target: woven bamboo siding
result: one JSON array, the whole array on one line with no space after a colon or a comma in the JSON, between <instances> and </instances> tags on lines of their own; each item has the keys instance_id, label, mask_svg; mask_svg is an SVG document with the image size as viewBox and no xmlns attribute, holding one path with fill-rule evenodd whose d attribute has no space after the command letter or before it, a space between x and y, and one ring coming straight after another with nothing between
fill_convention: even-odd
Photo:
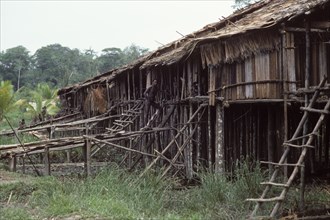
<instances>
[{"instance_id":1,"label":"woven bamboo siding","mask_svg":"<svg viewBox=\"0 0 330 220\"><path fill-rule=\"evenodd\" d=\"M253 73L254 65L252 61L252 59L247 59L245 62L245 82L252 82L254 81L253 77ZM246 85L245 88L245 98L253 98L254 96L254 92L253 85Z\"/></svg>"},{"instance_id":2,"label":"woven bamboo siding","mask_svg":"<svg viewBox=\"0 0 330 220\"><path fill-rule=\"evenodd\" d=\"M241 63L225 64L222 68L218 67L216 69L218 76L217 81L222 89L222 94L226 100L262 99L277 99L281 98L281 91L282 85L279 64L279 54L276 50L269 53L257 55L247 59ZM295 85L291 87L295 90ZM295 79L294 75L291 79ZM218 83L216 87L219 87ZM294 71L294 64L293 69Z\"/></svg>"}]
</instances>

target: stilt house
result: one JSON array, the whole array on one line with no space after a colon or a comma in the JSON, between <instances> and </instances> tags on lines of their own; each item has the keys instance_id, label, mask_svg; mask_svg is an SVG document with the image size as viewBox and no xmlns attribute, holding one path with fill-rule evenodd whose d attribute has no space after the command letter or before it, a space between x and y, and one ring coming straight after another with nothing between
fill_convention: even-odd
<instances>
[{"instance_id":1,"label":"stilt house","mask_svg":"<svg viewBox=\"0 0 330 220\"><path fill-rule=\"evenodd\" d=\"M168 127L173 129L155 133L155 139L149 136L142 140L138 150L158 156L179 169L184 167L187 177L191 177L199 166L213 167L217 172L229 171L237 160L246 157L259 161L277 162L284 151L282 144L292 136L302 116L306 98L311 98L309 91L320 83L324 77L330 77L330 0L265 0L251 5L234 13L228 17L222 19L163 47L125 66L97 76L82 83L61 89L59 94L69 107L83 112L86 116L90 117L107 111L99 112L95 99L88 98L92 92L102 91L107 110L111 108L114 113L124 115L139 105L137 117L126 127L115 120L109 120L102 124L105 132L115 125L131 131L138 131L145 126L150 118L144 119L143 103L143 93L153 80L157 79L160 89L157 99L164 109L162 115L150 124L152 128ZM308 173L314 173L326 168L330 168L329 158L330 148L330 124L324 121L313 143L317 147L309 152L307 166ZM325 91L316 102L321 107L329 98ZM287 160L294 160L298 155L292 153ZM317 116L311 115L309 121L317 120ZM311 129L307 127L304 133ZM148 145L149 140L154 141Z\"/></svg>"}]
</instances>

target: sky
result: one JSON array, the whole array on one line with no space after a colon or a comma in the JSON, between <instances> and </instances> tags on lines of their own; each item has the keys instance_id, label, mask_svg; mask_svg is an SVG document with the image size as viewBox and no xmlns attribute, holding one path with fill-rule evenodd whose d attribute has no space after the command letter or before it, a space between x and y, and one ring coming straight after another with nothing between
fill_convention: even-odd
<instances>
[{"instance_id":1,"label":"sky","mask_svg":"<svg viewBox=\"0 0 330 220\"><path fill-rule=\"evenodd\" d=\"M172 0L162 1L153 1L149 0L145 1L136 0L130 1L124 0L120 1L108 0L96 1L86 0L82 1L76 0L71 1L65 0L49 1L51 0L0 0L0 51L21 45L25 47L33 54L37 49L51 44L58 43L71 49L76 48L82 51L88 49L92 49L97 52L101 52L104 48L115 47L123 49L133 43L138 46L154 50L161 46L161 44L167 44L182 37L179 33L185 35L200 29L210 23L216 22L232 13L233 9L234 0L192 1L176 1Z\"/></svg>"}]
</instances>

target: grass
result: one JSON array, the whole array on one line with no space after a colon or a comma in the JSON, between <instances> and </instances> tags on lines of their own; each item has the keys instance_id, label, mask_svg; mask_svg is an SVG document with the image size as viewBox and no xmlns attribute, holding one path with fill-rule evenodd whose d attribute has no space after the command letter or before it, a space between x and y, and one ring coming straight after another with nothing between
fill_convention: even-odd
<instances>
[{"instance_id":1,"label":"grass","mask_svg":"<svg viewBox=\"0 0 330 220\"><path fill-rule=\"evenodd\" d=\"M37 218L64 217L78 214L86 218L125 219L196 219L243 218L247 214L246 209L250 206L243 200L249 195L241 193L247 189L242 187L244 180L236 180L234 185L222 175L217 175L206 172L200 174L200 185L189 189L179 190L175 190L179 184L177 179L164 179L160 181L157 175L149 175L145 178L139 179L137 174L128 173L116 167L112 167L102 171L94 177L85 179L71 178L40 177L34 178L34 181L27 181L10 184L0 188L0 202L5 203L13 191L11 203L26 204L25 208L19 208L19 211L30 218L35 218L34 213L38 213ZM5 212L8 217L12 210L5 205L1 208L1 212Z\"/></svg>"},{"instance_id":2,"label":"grass","mask_svg":"<svg viewBox=\"0 0 330 220\"><path fill-rule=\"evenodd\" d=\"M262 190L259 184L264 178L266 174L259 168L252 169L247 163L239 163L234 175L220 175L205 171L199 174L199 185L182 189L177 179L170 178L159 181L159 177L151 174L141 179L134 173L129 173L114 166L105 169L92 178L85 179L66 177L31 177L15 183L2 185L0 189L0 219L45 219L54 218L58 219L75 216L80 216L85 219L216 219L245 219L253 207L253 203L245 202L245 198L257 197ZM330 198L321 188L314 186L307 191L306 203L315 202L327 204ZM297 206L296 202L299 197L299 192L292 190L289 196L289 202L284 206L293 208ZM8 205L8 199L12 193L11 199Z\"/></svg>"}]
</instances>

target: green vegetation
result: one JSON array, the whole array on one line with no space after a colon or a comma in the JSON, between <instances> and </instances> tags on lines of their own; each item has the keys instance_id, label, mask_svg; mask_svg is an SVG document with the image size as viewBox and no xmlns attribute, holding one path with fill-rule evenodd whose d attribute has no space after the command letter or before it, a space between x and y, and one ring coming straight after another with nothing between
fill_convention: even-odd
<instances>
[{"instance_id":1,"label":"green vegetation","mask_svg":"<svg viewBox=\"0 0 330 220\"><path fill-rule=\"evenodd\" d=\"M45 82L52 86L59 88L75 83L80 82L99 74L128 63L136 59L148 51L148 50L140 47L133 44L122 50L114 47L103 49L99 56L93 49L86 50L83 52L77 49L71 49L58 44L52 44L38 49L32 56L24 46L19 46L0 52L0 71L1 73L0 80L10 80L14 86L16 90L25 87L32 89L38 84Z\"/></svg>"},{"instance_id":2,"label":"green vegetation","mask_svg":"<svg viewBox=\"0 0 330 220\"><path fill-rule=\"evenodd\" d=\"M1 81L0 84L0 121L3 120L4 116L9 112L15 107L14 100L14 93L13 86L10 81Z\"/></svg>"},{"instance_id":3,"label":"green vegetation","mask_svg":"<svg viewBox=\"0 0 330 220\"><path fill-rule=\"evenodd\" d=\"M200 182L197 186L186 188L182 187L176 179L159 180L157 176L151 175L139 180L137 175L121 170L117 167L109 167L92 178L83 179L68 177L63 178L47 177L30 178L26 181L2 185L0 189L0 219L35 219L54 218L58 219L67 217L78 216L83 218L98 219L244 219L251 211L253 204L245 201L246 198L253 197L260 193L259 182L263 179L265 174L258 168L252 170L243 162L231 178L221 175L205 172L199 175ZM319 188L313 188L312 198L308 198L307 202L319 197L318 201L326 203L330 198ZM288 207L295 208L299 193L293 190L289 197ZM11 200L7 202L11 194Z\"/></svg>"},{"instance_id":4,"label":"green vegetation","mask_svg":"<svg viewBox=\"0 0 330 220\"><path fill-rule=\"evenodd\" d=\"M47 115L55 115L59 110L59 99L57 95L57 89L51 87L47 84L44 83L38 84L34 90L26 88L14 92L14 87L10 81L0 81L0 120L1 130L6 130L10 129L10 127L5 119L5 117L8 119L14 128L17 128L21 119L24 118L26 122L30 122L31 120L36 119L38 115L42 113L42 108L46 106Z\"/></svg>"},{"instance_id":5,"label":"green vegetation","mask_svg":"<svg viewBox=\"0 0 330 220\"><path fill-rule=\"evenodd\" d=\"M235 5L234 3L233 8L238 9L242 8L250 4L257 2L259 0L235 0Z\"/></svg>"}]
</instances>

